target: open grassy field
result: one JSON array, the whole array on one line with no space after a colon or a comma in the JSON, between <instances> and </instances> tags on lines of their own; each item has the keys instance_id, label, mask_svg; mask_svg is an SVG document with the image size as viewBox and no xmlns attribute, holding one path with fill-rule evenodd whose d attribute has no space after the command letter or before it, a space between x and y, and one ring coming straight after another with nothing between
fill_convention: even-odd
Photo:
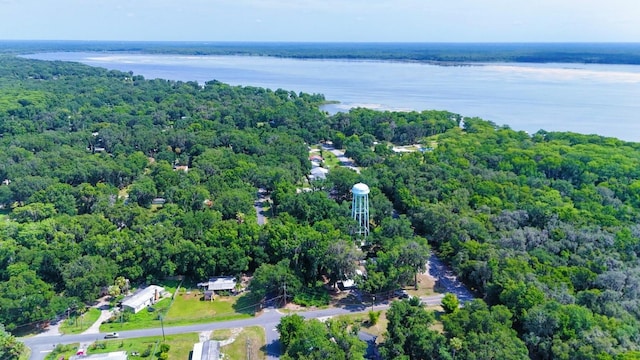
<instances>
[{"instance_id":1,"label":"open grassy field","mask_svg":"<svg viewBox=\"0 0 640 360\"><path fill-rule=\"evenodd\" d=\"M153 306L154 311L143 310L135 314L130 314L128 320L121 322L117 321L103 324L100 328L100 332L108 332L157 327L161 326L160 318L162 314L164 326L173 326L248 318L254 315L254 308L250 304L244 305L248 301L241 297L227 297L217 296L214 301L201 301L202 295L199 291L184 292L180 290L173 301L169 298L163 299Z\"/></svg>"},{"instance_id":2,"label":"open grassy field","mask_svg":"<svg viewBox=\"0 0 640 360\"><path fill-rule=\"evenodd\" d=\"M79 334L86 330L94 323L95 323L100 316L101 310L94 308L90 308L88 311L80 316L67 319L59 326L59 331L64 334Z\"/></svg>"},{"instance_id":3,"label":"open grassy field","mask_svg":"<svg viewBox=\"0 0 640 360\"><path fill-rule=\"evenodd\" d=\"M129 339L123 339L101 340L92 345L87 349L89 355L93 354L104 353L119 351L126 351L130 359L157 359L153 352L155 347L155 353L159 352L159 347L164 337L160 336L148 337ZM182 360L189 359L194 344L198 342L199 338L197 333L190 333L186 334L167 335L164 342L170 346L169 354L169 360ZM144 358L139 355L143 355L148 347L151 351L152 356ZM131 353L138 353L138 356L132 356Z\"/></svg>"},{"instance_id":4,"label":"open grassy field","mask_svg":"<svg viewBox=\"0 0 640 360\"><path fill-rule=\"evenodd\" d=\"M220 340L225 340L233 336L234 340L229 344L222 347L221 352L225 355L225 359L264 359L265 355L261 348L266 345L266 337L264 328L258 326L242 328L239 333L230 331L225 339ZM212 334L212 337L216 336L217 340L221 338L220 334Z\"/></svg>"},{"instance_id":5,"label":"open grassy field","mask_svg":"<svg viewBox=\"0 0 640 360\"><path fill-rule=\"evenodd\" d=\"M253 317L254 311L253 307L246 308L242 309L243 298L235 296L216 296L214 301L201 301L202 295L199 291L193 291L189 294L185 293L179 293L165 318L165 324L179 325L217 321L223 321Z\"/></svg>"}]
</instances>

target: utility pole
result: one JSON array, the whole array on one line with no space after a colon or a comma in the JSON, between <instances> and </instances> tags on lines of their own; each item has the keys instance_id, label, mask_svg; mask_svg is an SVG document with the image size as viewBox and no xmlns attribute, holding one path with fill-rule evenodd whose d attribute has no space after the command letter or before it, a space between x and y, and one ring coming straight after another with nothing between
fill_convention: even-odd
<instances>
[{"instance_id":1,"label":"utility pole","mask_svg":"<svg viewBox=\"0 0 640 360\"><path fill-rule=\"evenodd\" d=\"M286 282L283 283L284 295L284 304L286 307L287 301L287 297L286 286Z\"/></svg>"},{"instance_id":2,"label":"utility pole","mask_svg":"<svg viewBox=\"0 0 640 360\"><path fill-rule=\"evenodd\" d=\"M163 316L161 313L159 316L161 323L163 339L163 341L166 341L164 329L163 320Z\"/></svg>"}]
</instances>

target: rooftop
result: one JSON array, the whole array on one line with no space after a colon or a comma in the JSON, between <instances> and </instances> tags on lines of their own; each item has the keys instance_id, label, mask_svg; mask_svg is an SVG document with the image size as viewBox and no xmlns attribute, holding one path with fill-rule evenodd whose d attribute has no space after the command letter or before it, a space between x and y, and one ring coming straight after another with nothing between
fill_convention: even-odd
<instances>
[{"instance_id":1,"label":"rooftop","mask_svg":"<svg viewBox=\"0 0 640 360\"><path fill-rule=\"evenodd\" d=\"M133 308L137 308L139 307L151 298L155 296L156 290L160 295L164 290L164 288L156 285L151 285L143 289L138 290L132 295L126 298L122 302L123 306L127 306Z\"/></svg>"},{"instance_id":2,"label":"rooftop","mask_svg":"<svg viewBox=\"0 0 640 360\"><path fill-rule=\"evenodd\" d=\"M198 286L207 287L207 290L219 291L222 290L231 290L235 289L236 283L236 279L233 277L224 277L216 277L210 278L208 282L200 283L199 282Z\"/></svg>"}]
</instances>

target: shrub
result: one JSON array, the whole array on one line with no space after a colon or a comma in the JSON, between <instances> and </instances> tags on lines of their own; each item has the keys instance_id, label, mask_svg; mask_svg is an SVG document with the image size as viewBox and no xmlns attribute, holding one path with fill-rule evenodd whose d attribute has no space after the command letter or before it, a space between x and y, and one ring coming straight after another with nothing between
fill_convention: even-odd
<instances>
[{"instance_id":1,"label":"shrub","mask_svg":"<svg viewBox=\"0 0 640 360\"><path fill-rule=\"evenodd\" d=\"M170 345L165 343L162 343L160 346L160 352L163 353L168 353L170 349Z\"/></svg>"},{"instance_id":2,"label":"shrub","mask_svg":"<svg viewBox=\"0 0 640 360\"><path fill-rule=\"evenodd\" d=\"M381 311L369 311L368 315L369 319L369 323L371 326L376 325L379 320L381 313Z\"/></svg>"},{"instance_id":3,"label":"shrub","mask_svg":"<svg viewBox=\"0 0 640 360\"><path fill-rule=\"evenodd\" d=\"M459 301L456 295L451 293L446 293L448 294L445 294L441 302L444 311L449 314L454 312L458 310L459 306Z\"/></svg>"},{"instance_id":4,"label":"shrub","mask_svg":"<svg viewBox=\"0 0 640 360\"><path fill-rule=\"evenodd\" d=\"M152 347L151 345L147 345L149 346L142 352L141 357L149 357L151 355Z\"/></svg>"},{"instance_id":5,"label":"shrub","mask_svg":"<svg viewBox=\"0 0 640 360\"><path fill-rule=\"evenodd\" d=\"M313 288L308 288L304 289L299 293L294 296L293 301L296 304L307 307L312 306L325 306L329 304L330 300L330 296L322 286L320 286Z\"/></svg>"}]
</instances>

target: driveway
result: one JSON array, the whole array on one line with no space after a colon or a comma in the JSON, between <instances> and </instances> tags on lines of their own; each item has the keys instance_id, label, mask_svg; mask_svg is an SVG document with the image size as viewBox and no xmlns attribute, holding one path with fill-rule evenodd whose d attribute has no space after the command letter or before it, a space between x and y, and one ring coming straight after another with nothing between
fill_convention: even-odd
<instances>
[{"instance_id":1,"label":"driveway","mask_svg":"<svg viewBox=\"0 0 640 360\"><path fill-rule=\"evenodd\" d=\"M269 202L269 198L267 194L267 190L263 188L259 188L257 193L258 199L254 203L254 207L256 211L257 215L257 221L259 225L264 225L266 222L266 218L264 214L265 211L264 206L264 202Z\"/></svg>"}]
</instances>

